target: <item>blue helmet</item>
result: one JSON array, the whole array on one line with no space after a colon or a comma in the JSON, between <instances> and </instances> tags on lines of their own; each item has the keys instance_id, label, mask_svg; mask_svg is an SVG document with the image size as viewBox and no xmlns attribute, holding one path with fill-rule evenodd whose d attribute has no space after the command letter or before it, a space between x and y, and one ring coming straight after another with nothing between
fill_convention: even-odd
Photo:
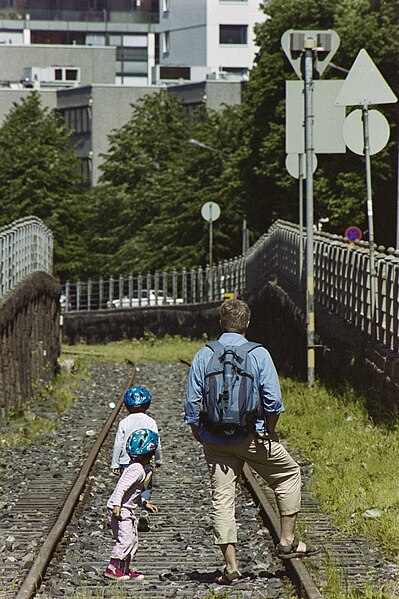
<instances>
[{"instance_id":1,"label":"blue helmet","mask_svg":"<svg viewBox=\"0 0 399 599\"><path fill-rule=\"evenodd\" d=\"M149 429L144 428L133 431L129 437L126 444L126 451L130 457L141 456L146 456L154 453L158 445L159 437L157 433Z\"/></svg>"},{"instance_id":2,"label":"blue helmet","mask_svg":"<svg viewBox=\"0 0 399 599\"><path fill-rule=\"evenodd\" d=\"M126 406L139 407L144 406L148 408L150 404L151 400L151 396L149 390L142 386L133 386L128 389L125 393L124 398L124 402Z\"/></svg>"}]
</instances>

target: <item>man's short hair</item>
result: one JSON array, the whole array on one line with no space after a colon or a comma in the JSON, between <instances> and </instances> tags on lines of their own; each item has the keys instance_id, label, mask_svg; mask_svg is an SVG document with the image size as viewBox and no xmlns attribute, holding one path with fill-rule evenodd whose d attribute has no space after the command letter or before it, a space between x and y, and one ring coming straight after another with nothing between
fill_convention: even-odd
<instances>
[{"instance_id":1,"label":"man's short hair","mask_svg":"<svg viewBox=\"0 0 399 599\"><path fill-rule=\"evenodd\" d=\"M221 327L224 332L235 332L242 333L246 331L251 315L250 309L247 303L241 300L235 299L224 301L220 308L220 321Z\"/></svg>"}]
</instances>

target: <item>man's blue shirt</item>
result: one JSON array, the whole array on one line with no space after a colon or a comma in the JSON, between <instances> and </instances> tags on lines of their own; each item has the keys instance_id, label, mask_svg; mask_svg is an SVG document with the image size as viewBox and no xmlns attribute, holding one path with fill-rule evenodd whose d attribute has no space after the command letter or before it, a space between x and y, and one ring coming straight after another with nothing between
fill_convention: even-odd
<instances>
[{"instance_id":1,"label":"man's blue shirt","mask_svg":"<svg viewBox=\"0 0 399 599\"><path fill-rule=\"evenodd\" d=\"M200 422L200 414L206 369L213 353L210 348L204 347L197 352L193 360L188 377L185 402L185 423L198 427L199 435L203 443L217 443L226 444L239 443L248 435L238 435L233 438L220 434L209 432ZM255 425L257 432L263 432L265 427L264 414L279 414L284 411L278 377L273 361L268 351L263 347L259 347L250 352L254 373L253 389L254 393L259 394L263 408L259 410L258 418ZM237 333L223 333L218 341L224 345L239 346L247 342L245 337Z\"/></svg>"}]
</instances>

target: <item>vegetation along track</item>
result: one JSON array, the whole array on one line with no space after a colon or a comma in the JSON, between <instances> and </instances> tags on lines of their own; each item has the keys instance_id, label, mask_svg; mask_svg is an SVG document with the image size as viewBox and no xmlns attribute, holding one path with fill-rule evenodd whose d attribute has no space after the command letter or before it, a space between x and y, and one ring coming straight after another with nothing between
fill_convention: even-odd
<instances>
[{"instance_id":1,"label":"vegetation along track","mask_svg":"<svg viewBox=\"0 0 399 599\"><path fill-rule=\"evenodd\" d=\"M83 591L86 597L93 596L116 597L115 583L102 577L114 542L106 525L106 502L116 482L109 468L118 409L124 403L121 393L133 379L130 367L100 364L94 367L91 379L83 382L79 394L79 401L63 419L61 428L40 447L33 449L31 457L34 461L28 469L26 459L10 452L8 458L13 459L16 473L13 485L7 483L8 498L0 521L0 537L4 567L1 576L0 597L67 597ZM129 594L154 599L161 597L204 597L221 588L213 582L222 567L220 551L212 542L208 477L200 446L194 441L183 423L183 400L187 370L186 364L143 364L135 374L135 382L148 386L154 398L149 412L157 419L163 444L164 466L154 474L153 502L159 506L159 514L151 518L151 531L140 533L140 543L135 568L145 574L144 582L124 584L130 587ZM248 471L246 484L239 488L237 498L239 529L238 559L245 578L230 589L230 597L257 597L280 598L286 596L285 586L293 575L302 590L302 596L321 597L301 560L291 560L291 565L282 564L275 556L275 515L267 500L259 498L256 482ZM67 508L77 501L77 505L69 522ZM265 513L269 520L271 533L261 518ZM96 459L91 469L87 456ZM109 406L112 401L117 405L114 409ZM248 487L249 482L253 486L250 494Z\"/></svg>"}]
</instances>

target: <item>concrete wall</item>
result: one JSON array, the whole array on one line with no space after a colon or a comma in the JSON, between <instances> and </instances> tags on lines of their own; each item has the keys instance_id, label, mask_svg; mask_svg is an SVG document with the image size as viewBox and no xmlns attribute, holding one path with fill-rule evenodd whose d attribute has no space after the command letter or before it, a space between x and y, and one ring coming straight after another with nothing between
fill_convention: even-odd
<instances>
[{"instance_id":1,"label":"concrete wall","mask_svg":"<svg viewBox=\"0 0 399 599\"><path fill-rule=\"evenodd\" d=\"M62 288L51 276L43 272L37 272L28 276L18 285L0 300L0 416L4 416L7 411L20 408L23 403L32 396L33 392L52 379L58 368L58 359L60 352L59 310L59 296Z\"/></svg>"},{"instance_id":2,"label":"concrete wall","mask_svg":"<svg viewBox=\"0 0 399 599\"><path fill-rule=\"evenodd\" d=\"M264 21L265 17L264 13L260 9L260 4L259 0L249 0L246 2L230 2L225 0L216 2L208 0L207 5L207 63L211 68L212 71L216 71L221 67L235 67L252 68L253 63L257 50L254 39L254 24ZM243 45L223 45L219 43L219 25L247 25L248 29L247 40L247 44Z\"/></svg>"},{"instance_id":3,"label":"concrete wall","mask_svg":"<svg viewBox=\"0 0 399 599\"><path fill-rule=\"evenodd\" d=\"M0 80L5 81L17 82L23 79L24 68L31 67L70 66L81 67L81 84L94 83L115 83L115 69L116 47L84 46L73 45L67 46L33 45L0 45L0 55L1 73Z\"/></svg>"},{"instance_id":4,"label":"concrete wall","mask_svg":"<svg viewBox=\"0 0 399 599\"><path fill-rule=\"evenodd\" d=\"M146 95L159 92L161 88L154 86L133 87L110 85L94 85L92 86L85 86L63 90L57 92L58 108L63 109L86 106L90 107L92 115L91 132L77 135L72 138L72 143L78 143L77 152L82 157L88 157L88 152L92 151L93 184L95 185L101 173L99 167L102 161L100 154L109 152L109 141L108 137L111 132L120 128L131 118L133 111L133 106L138 100Z\"/></svg>"},{"instance_id":5,"label":"concrete wall","mask_svg":"<svg viewBox=\"0 0 399 599\"><path fill-rule=\"evenodd\" d=\"M18 89L0 88L0 126L3 123L14 104L15 103L20 103L22 99L27 99L32 92L32 89ZM41 104L43 108L53 109L57 107L57 96L55 90L41 90L40 94Z\"/></svg>"},{"instance_id":6,"label":"concrete wall","mask_svg":"<svg viewBox=\"0 0 399 599\"><path fill-rule=\"evenodd\" d=\"M169 7L169 11L162 11L163 0L160 0L161 9L159 29L161 33L160 38L160 65L167 65L181 66L189 65L198 66L207 64L206 30L207 26L206 19L206 0L195 0L195 2L190 2L190 10L187 10L187 0L171 0ZM170 48L168 53L163 52L164 37L165 32L169 32Z\"/></svg>"},{"instance_id":7,"label":"concrete wall","mask_svg":"<svg viewBox=\"0 0 399 599\"><path fill-rule=\"evenodd\" d=\"M108 152L109 146L109 141L108 137L111 132L120 128L130 119L133 113L133 106L141 98L149 94L159 93L159 88L155 87L140 87L92 86L93 112L93 125L92 136L93 158L93 184L97 184L96 183L100 174L99 166L102 161L99 154Z\"/></svg>"}]
</instances>

